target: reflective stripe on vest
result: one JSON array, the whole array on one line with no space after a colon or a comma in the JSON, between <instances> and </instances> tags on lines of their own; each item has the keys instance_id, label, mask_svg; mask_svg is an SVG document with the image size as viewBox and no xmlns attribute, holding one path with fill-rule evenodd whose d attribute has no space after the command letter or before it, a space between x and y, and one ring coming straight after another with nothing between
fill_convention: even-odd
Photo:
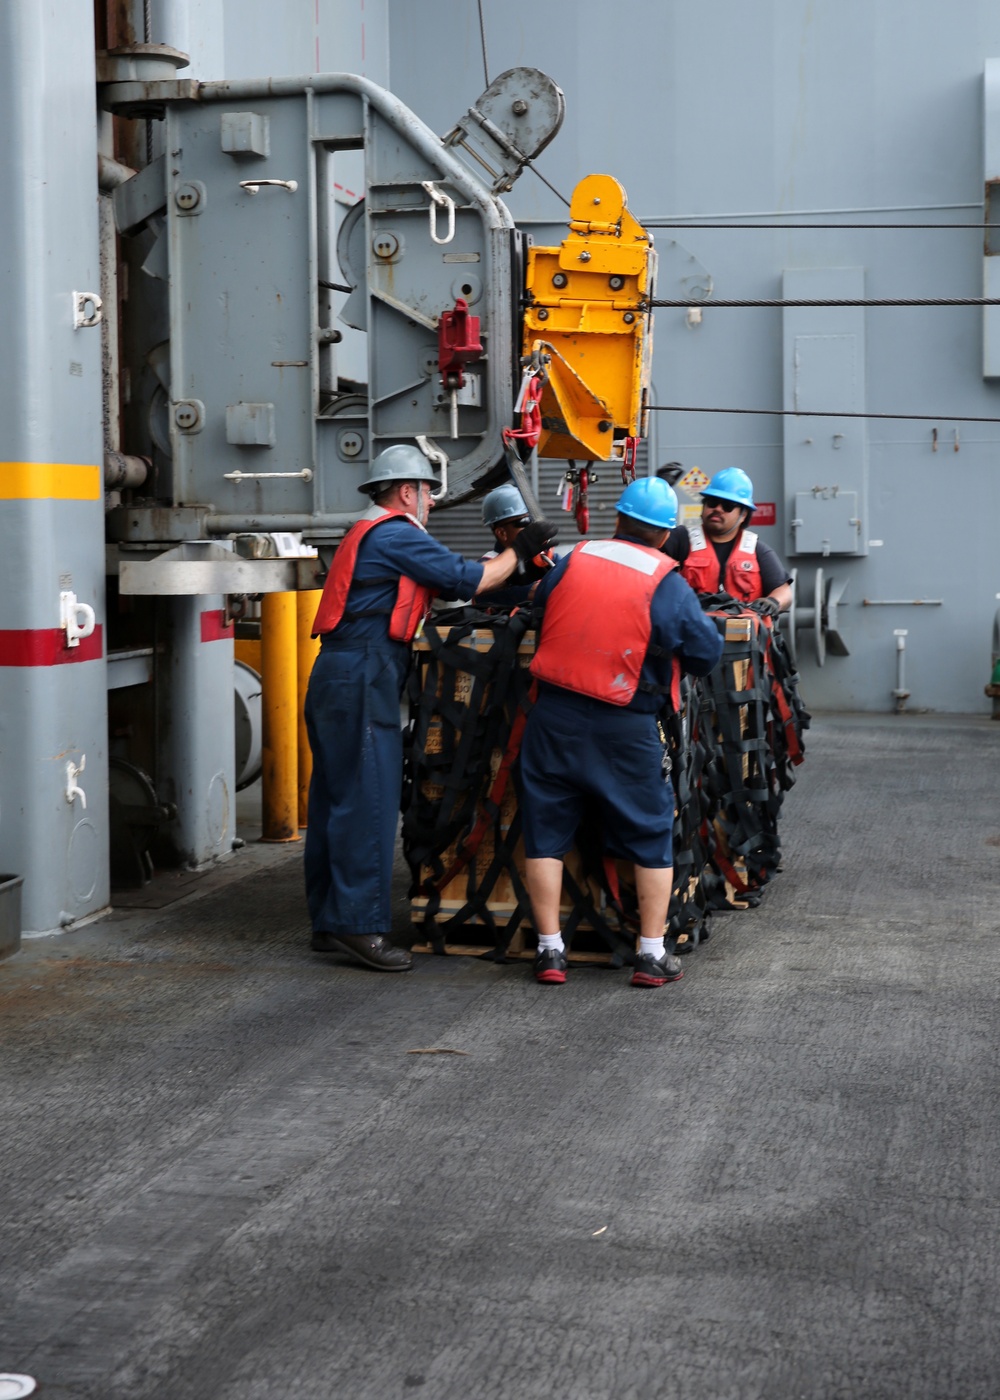
<instances>
[{"instance_id":1,"label":"reflective stripe on vest","mask_svg":"<svg viewBox=\"0 0 1000 1400\"><path fill-rule=\"evenodd\" d=\"M539 644L530 668L536 678L617 706L627 706L640 688L640 672L651 643L651 603L658 585L677 563L653 548L616 540L586 542L573 550L563 574L546 599ZM676 708L679 695L679 666L675 661L671 694Z\"/></svg>"},{"instance_id":2,"label":"reflective stripe on vest","mask_svg":"<svg viewBox=\"0 0 1000 1400\"><path fill-rule=\"evenodd\" d=\"M349 591L354 578L358 550L363 540L371 529L391 518L403 518L421 530L420 524L405 512L374 508L351 526L335 553L312 628L313 637L332 632L344 618ZM433 591L400 574L396 597L389 621L388 635L391 640L411 642L430 607Z\"/></svg>"},{"instance_id":3,"label":"reflective stripe on vest","mask_svg":"<svg viewBox=\"0 0 1000 1400\"><path fill-rule=\"evenodd\" d=\"M726 566L724 579L720 579L721 571L718 556L714 547L706 538L700 526L689 526L690 553L681 568L682 577L699 593L714 594L723 591L739 601L752 601L763 596L759 563L756 554L758 536L754 531L742 530L729 556Z\"/></svg>"}]
</instances>

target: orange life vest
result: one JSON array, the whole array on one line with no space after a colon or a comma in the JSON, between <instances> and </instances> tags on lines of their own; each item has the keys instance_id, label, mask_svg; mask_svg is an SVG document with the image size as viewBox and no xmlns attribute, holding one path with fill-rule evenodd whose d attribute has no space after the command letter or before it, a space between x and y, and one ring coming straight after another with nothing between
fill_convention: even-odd
<instances>
[{"instance_id":1,"label":"orange life vest","mask_svg":"<svg viewBox=\"0 0 1000 1400\"><path fill-rule=\"evenodd\" d=\"M724 591L735 599L746 602L758 599L763 595L759 563L756 556L757 534L744 528L738 536L727 561L724 578L715 549L700 526L689 526L690 553L681 567L682 576L698 593L713 594Z\"/></svg>"},{"instance_id":2,"label":"orange life vest","mask_svg":"<svg viewBox=\"0 0 1000 1400\"><path fill-rule=\"evenodd\" d=\"M651 603L660 581L677 566L676 561L652 548L619 539L586 542L574 548L561 578L547 597L539 642L530 670L537 678L617 706L627 706L639 689L651 689L639 683L641 670L647 654L665 654L651 644ZM674 657L669 695L675 708L679 706L680 666Z\"/></svg>"},{"instance_id":3,"label":"orange life vest","mask_svg":"<svg viewBox=\"0 0 1000 1400\"><path fill-rule=\"evenodd\" d=\"M335 553L312 628L313 637L332 632L344 618L349 591L353 581L358 549L370 530L390 519L401 518L420 528L416 521L404 512L373 507L371 511L351 526ZM390 614L388 633L390 639L407 643L412 640L429 609L434 592L400 573L395 603ZM366 609L347 616L368 616L379 610Z\"/></svg>"}]
</instances>

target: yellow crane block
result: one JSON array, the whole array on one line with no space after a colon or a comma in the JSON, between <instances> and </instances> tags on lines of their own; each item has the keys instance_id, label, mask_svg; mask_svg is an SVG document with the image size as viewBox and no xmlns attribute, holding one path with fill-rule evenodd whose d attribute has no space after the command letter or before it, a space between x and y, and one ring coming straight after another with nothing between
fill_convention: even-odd
<instances>
[{"instance_id":1,"label":"yellow crane block","mask_svg":"<svg viewBox=\"0 0 1000 1400\"><path fill-rule=\"evenodd\" d=\"M523 355L547 357L548 379L541 397L542 431L538 449L540 457L597 460L621 457L623 437L645 435L652 352L652 314L649 303L654 287L656 256L651 237L628 211L626 192L618 181L609 175L591 174L578 183L571 198L569 234L558 247L533 247L528 250L526 274L527 305L523 325Z\"/></svg>"}]
</instances>

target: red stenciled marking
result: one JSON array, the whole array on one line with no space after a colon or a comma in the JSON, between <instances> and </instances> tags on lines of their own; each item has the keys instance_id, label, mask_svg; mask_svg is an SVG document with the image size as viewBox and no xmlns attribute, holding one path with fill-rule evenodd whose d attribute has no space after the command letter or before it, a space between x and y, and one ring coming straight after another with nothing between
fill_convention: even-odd
<instances>
[{"instance_id":1,"label":"red stenciled marking","mask_svg":"<svg viewBox=\"0 0 1000 1400\"><path fill-rule=\"evenodd\" d=\"M334 181L334 188L346 194L351 198L355 199L359 199L362 197L338 183Z\"/></svg>"},{"instance_id":2,"label":"red stenciled marking","mask_svg":"<svg viewBox=\"0 0 1000 1400\"><path fill-rule=\"evenodd\" d=\"M748 523L753 526L772 526L776 524L776 503L761 502L757 506Z\"/></svg>"},{"instance_id":3,"label":"red stenciled marking","mask_svg":"<svg viewBox=\"0 0 1000 1400\"><path fill-rule=\"evenodd\" d=\"M104 654L102 625L98 624L90 636L81 639L78 646L71 648L66 645L66 632L58 628L34 629L0 629L0 667L43 667L102 659Z\"/></svg>"},{"instance_id":4,"label":"red stenciled marking","mask_svg":"<svg viewBox=\"0 0 1000 1400\"><path fill-rule=\"evenodd\" d=\"M315 42L315 54L316 72L320 73L320 41L318 33Z\"/></svg>"},{"instance_id":5,"label":"red stenciled marking","mask_svg":"<svg viewBox=\"0 0 1000 1400\"><path fill-rule=\"evenodd\" d=\"M202 643L223 640L231 640L234 636L234 626L232 620L227 624L225 620L225 614L221 609L203 610L200 615L201 629L201 639Z\"/></svg>"}]
</instances>

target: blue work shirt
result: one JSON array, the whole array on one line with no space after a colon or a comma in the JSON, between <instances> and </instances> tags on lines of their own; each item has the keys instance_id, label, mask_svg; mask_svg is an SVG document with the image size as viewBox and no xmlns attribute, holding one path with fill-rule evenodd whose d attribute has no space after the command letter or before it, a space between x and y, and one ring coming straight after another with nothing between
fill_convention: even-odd
<instances>
[{"instance_id":1,"label":"blue work shirt","mask_svg":"<svg viewBox=\"0 0 1000 1400\"><path fill-rule=\"evenodd\" d=\"M359 547L343 620L327 637L339 645L355 642L388 641L389 620L396 600L400 574L446 598L471 597L478 591L483 575L483 565L454 553L424 530L401 518L390 518L367 532ZM380 610L369 616L351 618L349 614Z\"/></svg>"},{"instance_id":2,"label":"blue work shirt","mask_svg":"<svg viewBox=\"0 0 1000 1400\"><path fill-rule=\"evenodd\" d=\"M650 606L651 624L650 643L669 652L668 656L646 656L642 666L639 681L669 691L672 675L671 656L676 656L685 672L694 675L706 675L714 669L722 654L723 640L714 622L703 613L697 595L675 569L662 579L655 590ZM623 709L651 713L661 710L664 702L663 696L638 689L627 706L614 706L607 702L572 692L547 682L540 682L540 687L580 702L583 709L598 707L598 712ZM564 576L571 554L560 558L538 585L534 599L535 607L544 607L546 598ZM641 546L644 542L625 533L614 537Z\"/></svg>"}]
</instances>

